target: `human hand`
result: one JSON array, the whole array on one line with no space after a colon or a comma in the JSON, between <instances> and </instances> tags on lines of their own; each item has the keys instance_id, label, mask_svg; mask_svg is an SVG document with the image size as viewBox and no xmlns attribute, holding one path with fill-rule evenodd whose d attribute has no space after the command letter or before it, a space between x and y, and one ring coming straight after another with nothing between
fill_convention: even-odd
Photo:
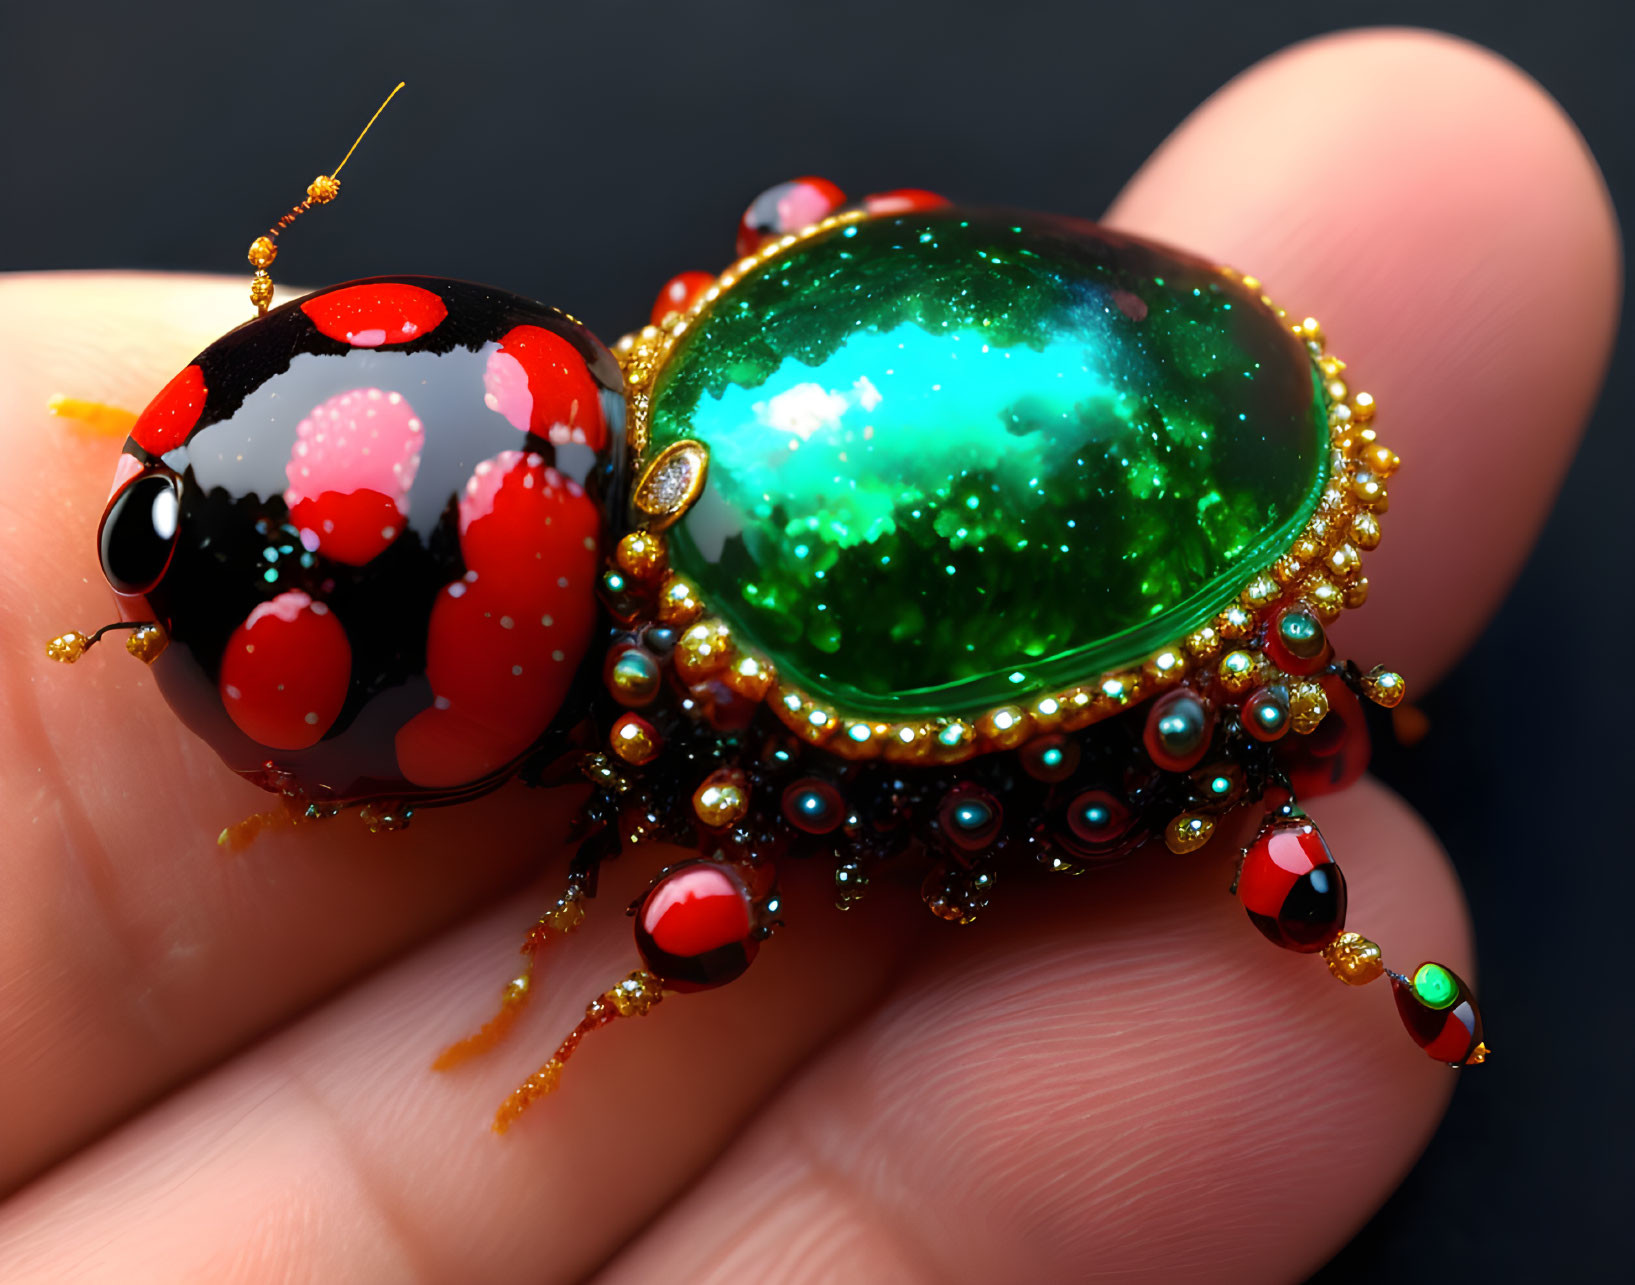
<instances>
[{"instance_id":1,"label":"human hand","mask_svg":"<svg viewBox=\"0 0 1635 1285\"><path fill-rule=\"evenodd\" d=\"M48 421L42 406L53 391L138 407L200 348L244 317L243 282L125 276L20 277L0 285L0 392L10 467L0 481L0 523L10 548L0 627L0 806L10 821L0 922L0 1184L13 1189L60 1163L0 1206L0 1279L245 1279L668 1279L871 1279L1296 1278L1333 1253L1395 1185L1435 1125L1455 1079L1404 1040L1383 987L1346 993L1310 963L1268 948L1225 895L1226 853L1149 854L1096 878L1048 886L1009 882L977 927L957 933L887 887L849 915L832 913L819 871L784 873L788 925L741 981L603 1032L577 1056L561 1088L501 1141L486 1130L497 1101L545 1058L586 1001L634 963L621 907L660 862L635 855L609 867L585 928L541 960L541 997L502 1050L446 1076L429 1073L432 1055L490 1011L524 929L559 890L563 801L515 789L375 837L344 821L266 836L239 857L222 857L213 840L222 824L266 805L176 723L139 665L102 655L70 671L47 667L40 642L107 609L92 538L117 447ZM1200 109L1133 180L1107 221L1256 273L1279 301L1322 318L1336 350L1381 404L1382 435L1404 456L1368 609L1336 629L1341 651L1431 681L1474 639L1532 542L1600 381L1618 307L1618 243L1604 191L1578 136L1538 89L1493 57L1439 37L1374 32L1305 44L1254 69ZM1351 879L1351 921L1404 963L1432 955L1471 975L1459 890L1435 841L1398 798L1368 780L1312 808Z\"/></svg>"}]
</instances>

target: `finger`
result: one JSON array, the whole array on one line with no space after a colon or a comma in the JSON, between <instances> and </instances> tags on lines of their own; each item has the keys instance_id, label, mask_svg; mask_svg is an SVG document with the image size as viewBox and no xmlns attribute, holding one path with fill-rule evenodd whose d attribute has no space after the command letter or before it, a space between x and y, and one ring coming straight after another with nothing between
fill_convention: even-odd
<instances>
[{"instance_id":1,"label":"finger","mask_svg":"<svg viewBox=\"0 0 1635 1285\"><path fill-rule=\"evenodd\" d=\"M603 1280L846 1280L1300 1279L1354 1232L1405 1173L1438 1120L1455 1078L1403 1038L1386 983L1349 993L1314 959L1271 949L1224 894L1231 859L1164 856L1161 880L1134 866L1063 895L1010 900L981 939L946 940L918 961L891 1000L799 1077L700 1185L614 1264ZM1470 965L1458 885L1427 829L1391 794L1370 781L1314 811L1353 879L1351 922L1384 944L1400 968L1431 954L1462 971Z\"/></svg>"},{"instance_id":2,"label":"finger","mask_svg":"<svg viewBox=\"0 0 1635 1285\"><path fill-rule=\"evenodd\" d=\"M746 977L723 991L670 998L641 1022L621 1022L589 1038L569 1065L561 1087L500 1139L487 1128L500 1101L541 1063L591 998L634 967L629 921L617 911L673 853L639 849L603 870L604 885L583 928L541 961L539 998L522 1015L514 1038L488 1057L441 1076L427 1071L433 1052L491 1006L540 894L518 897L376 977L135 1120L0 1206L0 1280L58 1280L72 1274L165 1280L320 1276L325 1279L570 1280L601 1262L729 1142L767 1093L873 1001L922 933L941 927L894 896L842 916L821 903L834 895L831 871L804 864L790 870L784 886L803 921L823 928L768 945Z\"/></svg>"},{"instance_id":3,"label":"finger","mask_svg":"<svg viewBox=\"0 0 1635 1285\"><path fill-rule=\"evenodd\" d=\"M1384 544L1363 560L1372 586L1367 610L1344 618L1341 648L1429 683L1465 651L1503 596L1536 538L1602 381L1616 325L1622 275L1616 222L1600 174L1571 122L1534 82L1495 55L1445 36L1405 31L1367 31L1326 38L1288 50L1228 86L1174 134L1132 181L1107 216L1115 224L1189 248L1257 275L1280 305L1323 321L1332 351L1351 364L1346 377L1379 400L1379 436L1403 456L1403 470L1391 480Z\"/></svg>"},{"instance_id":4,"label":"finger","mask_svg":"<svg viewBox=\"0 0 1635 1285\"><path fill-rule=\"evenodd\" d=\"M369 835L353 816L261 838L243 855L224 857L214 839L223 826L269 806L269 796L236 778L174 718L145 671L114 643L67 670L44 659L46 638L110 618L111 599L98 568L94 536L120 443L86 434L45 414L47 397L59 392L136 407L209 341L245 317L241 282L156 276L60 275L9 279L0 285L0 415L8 466L0 475L0 529L9 533L0 578L0 718L7 750L0 762L0 809L9 830L0 858L6 894L0 904L0 1135L0 1193L182 1078L509 885L554 847L564 804L514 793L449 814L423 812L408 833Z\"/></svg>"}]
</instances>

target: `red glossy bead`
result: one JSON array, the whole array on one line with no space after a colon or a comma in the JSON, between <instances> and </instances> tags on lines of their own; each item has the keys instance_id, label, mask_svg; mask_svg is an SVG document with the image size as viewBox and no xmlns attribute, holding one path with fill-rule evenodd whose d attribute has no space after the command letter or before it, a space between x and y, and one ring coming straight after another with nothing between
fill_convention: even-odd
<instances>
[{"instance_id":1,"label":"red glossy bead","mask_svg":"<svg viewBox=\"0 0 1635 1285\"><path fill-rule=\"evenodd\" d=\"M1287 688L1279 683L1257 689L1242 705L1241 719L1244 729L1257 740L1269 742L1281 739L1289 729L1290 702Z\"/></svg>"},{"instance_id":2,"label":"red glossy bead","mask_svg":"<svg viewBox=\"0 0 1635 1285\"><path fill-rule=\"evenodd\" d=\"M1280 821L1262 830L1247 851L1238 880L1237 892L1252 922L1272 943L1304 954L1320 951L1344 929L1347 897L1344 879L1316 826L1305 820Z\"/></svg>"},{"instance_id":3,"label":"red glossy bead","mask_svg":"<svg viewBox=\"0 0 1635 1285\"><path fill-rule=\"evenodd\" d=\"M839 828L846 818L846 805L840 793L832 784L819 778L810 777L795 781L784 790L781 803L783 815L790 825L803 832L814 835L826 835Z\"/></svg>"},{"instance_id":4,"label":"red glossy bead","mask_svg":"<svg viewBox=\"0 0 1635 1285\"><path fill-rule=\"evenodd\" d=\"M636 913L635 940L646 966L671 990L692 991L712 988L733 980L746 970L758 950L751 895L742 880L728 867L708 860L681 865L665 874L647 894Z\"/></svg>"},{"instance_id":5,"label":"red glossy bead","mask_svg":"<svg viewBox=\"0 0 1635 1285\"><path fill-rule=\"evenodd\" d=\"M966 784L957 787L944 797L938 809L938 827L951 844L962 851L975 852L988 847L998 835L1003 823L1003 808L995 796L978 786Z\"/></svg>"},{"instance_id":6,"label":"red glossy bead","mask_svg":"<svg viewBox=\"0 0 1635 1285\"><path fill-rule=\"evenodd\" d=\"M1186 772L1197 765L1209 748L1214 727L1214 712L1193 692L1181 688L1155 701L1150 708L1143 738L1149 756L1157 766L1167 771Z\"/></svg>"},{"instance_id":7,"label":"red glossy bead","mask_svg":"<svg viewBox=\"0 0 1635 1285\"><path fill-rule=\"evenodd\" d=\"M889 216L945 207L950 203L946 197L923 189L903 188L869 195L863 199L862 206L870 216Z\"/></svg>"},{"instance_id":8,"label":"red glossy bead","mask_svg":"<svg viewBox=\"0 0 1635 1285\"><path fill-rule=\"evenodd\" d=\"M1410 978L1391 974L1393 993L1400 1017L1411 1038L1433 1059L1456 1066L1481 1062L1486 1057L1480 1011L1469 985L1442 964L1426 963L1420 965Z\"/></svg>"},{"instance_id":9,"label":"red glossy bead","mask_svg":"<svg viewBox=\"0 0 1635 1285\"><path fill-rule=\"evenodd\" d=\"M1081 792L1071 799L1052 825L1052 839L1071 856L1082 859L1103 859L1123 855L1134 832L1136 817L1124 799L1104 789L1094 789Z\"/></svg>"},{"instance_id":10,"label":"red glossy bead","mask_svg":"<svg viewBox=\"0 0 1635 1285\"><path fill-rule=\"evenodd\" d=\"M1285 606L1275 615L1266 632L1263 648L1268 658L1285 673L1298 676L1310 675L1325 667L1331 659L1332 649L1323 626L1312 611L1302 603L1295 602Z\"/></svg>"},{"instance_id":11,"label":"red glossy bead","mask_svg":"<svg viewBox=\"0 0 1635 1285\"><path fill-rule=\"evenodd\" d=\"M742 257L753 253L769 239L798 231L842 208L847 200L840 188L828 180L811 176L803 176L767 189L753 200L740 220L736 245L737 254Z\"/></svg>"},{"instance_id":12,"label":"red glossy bead","mask_svg":"<svg viewBox=\"0 0 1635 1285\"><path fill-rule=\"evenodd\" d=\"M658 326L671 312L684 313L714 284L715 278L711 273L700 271L685 271L673 277L660 290L651 311L651 324Z\"/></svg>"}]
</instances>

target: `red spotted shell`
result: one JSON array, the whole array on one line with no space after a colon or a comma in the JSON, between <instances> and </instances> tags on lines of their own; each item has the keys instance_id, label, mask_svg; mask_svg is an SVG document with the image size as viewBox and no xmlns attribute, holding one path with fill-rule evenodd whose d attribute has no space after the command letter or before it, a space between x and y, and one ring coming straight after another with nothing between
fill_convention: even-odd
<instances>
[{"instance_id":1,"label":"red spotted shell","mask_svg":"<svg viewBox=\"0 0 1635 1285\"><path fill-rule=\"evenodd\" d=\"M462 798L502 781L524 756L581 712L581 670L597 628L596 582L608 528L603 500L622 463L624 410L617 364L590 332L560 312L488 287L431 278L391 278L340 285L286 305L224 336L169 382L138 419L122 455L101 533L102 563L127 619L156 619L170 639L152 668L169 703L236 771L264 785L321 801Z\"/></svg>"}]
</instances>

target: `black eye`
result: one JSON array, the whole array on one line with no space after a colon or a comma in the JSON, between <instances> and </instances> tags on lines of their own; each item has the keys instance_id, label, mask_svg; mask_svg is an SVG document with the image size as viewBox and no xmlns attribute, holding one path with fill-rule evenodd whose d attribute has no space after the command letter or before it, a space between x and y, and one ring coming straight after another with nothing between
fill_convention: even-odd
<instances>
[{"instance_id":1,"label":"black eye","mask_svg":"<svg viewBox=\"0 0 1635 1285\"><path fill-rule=\"evenodd\" d=\"M101 563L105 576L114 590L127 594L142 594L152 589L165 574L176 542L179 523L180 489L177 479L170 474L156 472L139 476L122 490L109 505L102 522L99 539Z\"/></svg>"}]
</instances>

